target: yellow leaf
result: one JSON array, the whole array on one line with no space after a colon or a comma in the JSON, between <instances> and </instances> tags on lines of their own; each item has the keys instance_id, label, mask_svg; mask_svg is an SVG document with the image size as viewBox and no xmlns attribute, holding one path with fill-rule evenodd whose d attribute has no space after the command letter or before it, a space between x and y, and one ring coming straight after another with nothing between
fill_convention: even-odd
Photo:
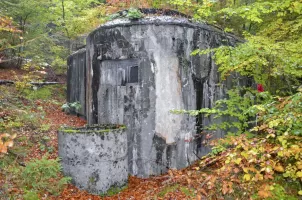
<instances>
[{"instance_id":1,"label":"yellow leaf","mask_svg":"<svg viewBox=\"0 0 302 200\"><path fill-rule=\"evenodd\" d=\"M300 178L302 177L302 171L299 171L295 174Z\"/></svg>"},{"instance_id":2,"label":"yellow leaf","mask_svg":"<svg viewBox=\"0 0 302 200\"><path fill-rule=\"evenodd\" d=\"M271 128L278 126L281 120L279 119L275 119L277 120L270 121L268 125L270 129Z\"/></svg>"},{"instance_id":3,"label":"yellow leaf","mask_svg":"<svg viewBox=\"0 0 302 200\"><path fill-rule=\"evenodd\" d=\"M284 155L283 151L280 151L276 154L280 157L283 157Z\"/></svg>"},{"instance_id":4,"label":"yellow leaf","mask_svg":"<svg viewBox=\"0 0 302 200\"><path fill-rule=\"evenodd\" d=\"M238 159L234 160L235 163L239 165L240 164L242 159L240 158L236 158Z\"/></svg>"},{"instance_id":5,"label":"yellow leaf","mask_svg":"<svg viewBox=\"0 0 302 200\"><path fill-rule=\"evenodd\" d=\"M249 181L251 179L251 175L249 174L245 174L243 178L244 180Z\"/></svg>"},{"instance_id":6,"label":"yellow leaf","mask_svg":"<svg viewBox=\"0 0 302 200\"><path fill-rule=\"evenodd\" d=\"M248 157L248 153L244 151L240 153L242 154L241 155L245 158L247 159Z\"/></svg>"},{"instance_id":7,"label":"yellow leaf","mask_svg":"<svg viewBox=\"0 0 302 200\"><path fill-rule=\"evenodd\" d=\"M271 138L269 137L275 138L277 136L274 134L270 134L265 137L267 138Z\"/></svg>"},{"instance_id":8,"label":"yellow leaf","mask_svg":"<svg viewBox=\"0 0 302 200\"><path fill-rule=\"evenodd\" d=\"M298 169L302 169L302 162L300 161L299 160L296 164L296 165Z\"/></svg>"},{"instance_id":9,"label":"yellow leaf","mask_svg":"<svg viewBox=\"0 0 302 200\"><path fill-rule=\"evenodd\" d=\"M272 149L274 151L279 150L280 147L276 146Z\"/></svg>"},{"instance_id":10,"label":"yellow leaf","mask_svg":"<svg viewBox=\"0 0 302 200\"><path fill-rule=\"evenodd\" d=\"M302 191L301 189L298 193L298 194L302 196Z\"/></svg>"},{"instance_id":11,"label":"yellow leaf","mask_svg":"<svg viewBox=\"0 0 302 200\"><path fill-rule=\"evenodd\" d=\"M258 131L260 129L257 127L255 127L250 130L252 131Z\"/></svg>"},{"instance_id":12,"label":"yellow leaf","mask_svg":"<svg viewBox=\"0 0 302 200\"><path fill-rule=\"evenodd\" d=\"M278 164L274 167L274 169L275 171L280 172L284 172L284 169L282 165Z\"/></svg>"}]
</instances>

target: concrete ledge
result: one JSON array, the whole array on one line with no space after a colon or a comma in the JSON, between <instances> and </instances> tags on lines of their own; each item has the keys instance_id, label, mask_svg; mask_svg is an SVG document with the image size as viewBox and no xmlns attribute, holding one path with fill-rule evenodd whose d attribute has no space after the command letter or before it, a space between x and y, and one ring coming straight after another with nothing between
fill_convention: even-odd
<instances>
[{"instance_id":1,"label":"concrete ledge","mask_svg":"<svg viewBox=\"0 0 302 200\"><path fill-rule=\"evenodd\" d=\"M113 125L98 125L100 126L95 126L79 128L63 128L58 131L58 148L64 175L72 177L72 183L81 189L84 189L91 193L98 194L103 194L113 187L121 187L127 184L128 178L127 134L124 130L125 126Z\"/></svg>"}]
</instances>

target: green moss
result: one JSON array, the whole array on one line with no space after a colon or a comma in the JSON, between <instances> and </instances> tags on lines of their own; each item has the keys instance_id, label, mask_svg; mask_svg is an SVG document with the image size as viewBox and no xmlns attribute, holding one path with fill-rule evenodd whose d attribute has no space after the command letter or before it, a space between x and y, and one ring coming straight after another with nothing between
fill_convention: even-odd
<instances>
[{"instance_id":1,"label":"green moss","mask_svg":"<svg viewBox=\"0 0 302 200\"><path fill-rule=\"evenodd\" d=\"M77 133L87 134L94 133L99 134L106 133L112 131L114 132L115 131L126 129L126 126L124 125L91 125L93 126L88 126L79 128L69 127L63 127L58 130L64 133L74 134Z\"/></svg>"},{"instance_id":2,"label":"green moss","mask_svg":"<svg viewBox=\"0 0 302 200\"><path fill-rule=\"evenodd\" d=\"M125 190L128 186L126 185L121 187L115 186L113 186L108 189L106 193L100 194L101 197L106 197L106 196L108 197L113 196L119 193L123 190Z\"/></svg>"},{"instance_id":3,"label":"green moss","mask_svg":"<svg viewBox=\"0 0 302 200\"><path fill-rule=\"evenodd\" d=\"M192 191L186 187L182 186L178 184L174 184L176 185L170 185L163 188L158 194L159 197L163 198L166 194L177 191L178 190L179 190L183 193L188 197L193 197L195 196L193 191Z\"/></svg>"},{"instance_id":4,"label":"green moss","mask_svg":"<svg viewBox=\"0 0 302 200\"><path fill-rule=\"evenodd\" d=\"M30 88L31 89L24 89L23 93L25 94L25 97L31 100L38 100L36 99L42 100L46 100L51 98L52 97L52 93L53 87L51 86L45 86L41 88L34 87L37 88L34 90Z\"/></svg>"},{"instance_id":5,"label":"green moss","mask_svg":"<svg viewBox=\"0 0 302 200\"><path fill-rule=\"evenodd\" d=\"M176 185L168 186L164 187L158 194L159 197L164 197L167 193L174 192L179 186L177 183Z\"/></svg>"},{"instance_id":6,"label":"green moss","mask_svg":"<svg viewBox=\"0 0 302 200\"><path fill-rule=\"evenodd\" d=\"M181 192L185 194L186 196L190 197L194 197L195 196L194 191L193 191L186 187L180 187Z\"/></svg>"}]
</instances>

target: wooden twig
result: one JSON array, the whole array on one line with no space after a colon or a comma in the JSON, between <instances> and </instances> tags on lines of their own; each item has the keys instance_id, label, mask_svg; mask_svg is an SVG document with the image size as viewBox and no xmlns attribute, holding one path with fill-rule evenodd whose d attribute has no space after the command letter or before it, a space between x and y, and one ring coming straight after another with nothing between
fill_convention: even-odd
<instances>
[{"instance_id":1,"label":"wooden twig","mask_svg":"<svg viewBox=\"0 0 302 200\"><path fill-rule=\"evenodd\" d=\"M203 170L208 167L214 164L223 159L223 157L220 157L216 158L207 163L198 170Z\"/></svg>"},{"instance_id":2,"label":"wooden twig","mask_svg":"<svg viewBox=\"0 0 302 200\"><path fill-rule=\"evenodd\" d=\"M203 159L199 157L195 151L193 151L193 154L200 160L201 160Z\"/></svg>"},{"instance_id":3,"label":"wooden twig","mask_svg":"<svg viewBox=\"0 0 302 200\"><path fill-rule=\"evenodd\" d=\"M29 84L37 86L51 85L60 84L66 84L63 82L29 82ZM15 84L15 81L9 80L0 80L0 85L13 84Z\"/></svg>"},{"instance_id":4,"label":"wooden twig","mask_svg":"<svg viewBox=\"0 0 302 200\"><path fill-rule=\"evenodd\" d=\"M30 82L30 84L40 86L49 85L62 84L66 84L63 82Z\"/></svg>"},{"instance_id":5,"label":"wooden twig","mask_svg":"<svg viewBox=\"0 0 302 200\"><path fill-rule=\"evenodd\" d=\"M14 84L14 82L9 80L0 80L0 85L10 84Z\"/></svg>"}]
</instances>

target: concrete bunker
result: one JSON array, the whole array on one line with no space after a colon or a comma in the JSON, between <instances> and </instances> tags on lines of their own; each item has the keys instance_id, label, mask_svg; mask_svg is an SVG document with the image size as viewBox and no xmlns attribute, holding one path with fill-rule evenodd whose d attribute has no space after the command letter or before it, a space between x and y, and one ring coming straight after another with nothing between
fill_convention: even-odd
<instances>
[{"instance_id":1,"label":"concrete bunker","mask_svg":"<svg viewBox=\"0 0 302 200\"><path fill-rule=\"evenodd\" d=\"M203 127L213 122L213 118L202 116L197 117L171 114L171 110L194 110L206 107L211 108L215 101L225 97L227 88L231 87L233 80L230 79L220 84L219 75L211 54L196 56L191 56L191 52L196 49L204 49L217 47L221 45L235 45L237 38L205 23L196 23L176 12L172 12L160 11L162 15L148 15L138 20L118 19L105 23L88 35L86 42L86 49L75 53L69 59L69 68L68 73L75 73L74 68L85 69L78 79L69 79L68 93L70 98L76 89L77 85L84 86L85 94L77 92L74 99L86 99L80 101L85 110L82 114L86 117L88 124L123 124L127 127L128 155L128 169L130 174L142 177L164 173L170 168L184 168L196 160L198 155L208 154L208 149L200 144L203 136L198 135ZM142 12L154 14L158 11L142 8ZM81 56L85 56L86 62L81 64L76 60ZM218 130L213 137L222 137L224 133Z\"/></svg>"},{"instance_id":2,"label":"concrete bunker","mask_svg":"<svg viewBox=\"0 0 302 200\"><path fill-rule=\"evenodd\" d=\"M113 187L122 187L128 183L128 162L127 139L127 134L124 126L114 125L100 125L95 126L89 126L81 128L72 128L66 127L59 130L58 135L59 156L61 160L64 175L72 177L72 183L81 189L84 189L92 193L99 194L108 192L106 191Z\"/></svg>"}]
</instances>

